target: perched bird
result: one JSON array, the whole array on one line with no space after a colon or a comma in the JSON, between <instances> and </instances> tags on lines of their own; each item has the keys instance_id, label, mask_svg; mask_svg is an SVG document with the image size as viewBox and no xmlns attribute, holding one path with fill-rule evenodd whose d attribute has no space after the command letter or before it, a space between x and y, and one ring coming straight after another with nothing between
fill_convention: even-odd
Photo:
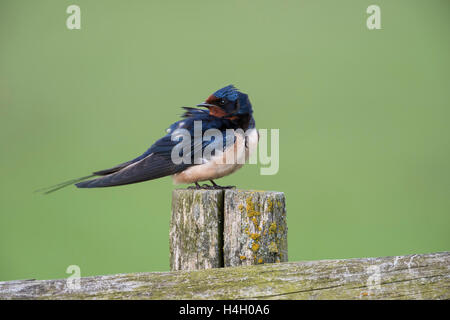
<instances>
[{"instance_id":1,"label":"perched bird","mask_svg":"<svg viewBox=\"0 0 450 320\"><path fill-rule=\"evenodd\" d=\"M92 188L116 186L130 184L159 178L171 175L175 184L195 184L195 188L230 188L217 185L213 180L226 176L238 170L256 147L259 137L255 124L252 107L247 94L238 91L232 84L216 91L203 102L196 106L207 109L187 107L183 107L186 112L182 115L183 119L172 124L167 130L167 134L152 145L146 152L134 159L104 170L96 171L91 175L72 180L47 188L45 193L50 193L74 183L78 188ZM172 157L175 146L180 142L176 135L183 129L192 137L188 154L183 154L190 160L175 164ZM221 132L223 139L215 137L198 140L194 140L196 122L201 120L201 129L202 137L208 129L215 129ZM197 182L209 180L212 184L200 186ZM194 150L200 150L200 158L194 159ZM227 136L227 129L235 129L232 137ZM224 160L230 153L234 157L233 161ZM204 156L204 150L211 150L210 155ZM239 148L239 144L245 147ZM88 180L94 177L98 178Z\"/></svg>"}]
</instances>

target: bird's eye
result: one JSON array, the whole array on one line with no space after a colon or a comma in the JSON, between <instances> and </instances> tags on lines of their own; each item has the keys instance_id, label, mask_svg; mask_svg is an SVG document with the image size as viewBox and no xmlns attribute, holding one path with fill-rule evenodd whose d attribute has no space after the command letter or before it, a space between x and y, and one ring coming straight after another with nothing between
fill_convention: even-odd
<instances>
[{"instance_id":1,"label":"bird's eye","mask_svg":"<svg viewBox=\"0 0 450 320\"><path fill-rule=\"evenodd\" d=\"M221 106L225 105L225 100L223 99L221 99L219 103Z\"/></svg>"}]
</instances>

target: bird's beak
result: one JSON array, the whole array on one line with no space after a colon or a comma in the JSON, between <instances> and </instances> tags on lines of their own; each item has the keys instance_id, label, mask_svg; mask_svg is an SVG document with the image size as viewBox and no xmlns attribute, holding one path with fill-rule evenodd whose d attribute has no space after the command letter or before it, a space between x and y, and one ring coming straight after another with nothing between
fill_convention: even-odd
<instances>
[{"instance_id":1,"label":"bird's beak","mask_svg":"<svg viewBox=\"0 0 450 320\"><path fill-rule=\"evenodd\" d=\"M204 102L199 104L196 106L205 107L215 107L215 105Z\"/></svg>"}]
</instances>

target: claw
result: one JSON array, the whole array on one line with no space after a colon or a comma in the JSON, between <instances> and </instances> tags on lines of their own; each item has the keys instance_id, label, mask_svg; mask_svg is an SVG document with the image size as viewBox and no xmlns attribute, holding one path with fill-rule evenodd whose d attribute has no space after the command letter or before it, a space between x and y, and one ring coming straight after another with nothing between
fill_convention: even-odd
<instances>
[{"instance_id":1,"label":"claw","mask_svg":"<svg viewBox=\"0 0 450 320\"><path fill-rule=\"evenodd\" d=\"M212 187L215 189L229 189L236 188L236 186L222 186L218 185L212 180L209 181L214 185Z\"/></svg>"},{"instance_id":2,"label":"claw","mask_svg":"<svg viewBox=\"0 0 450 320\"><path fill-rule=\"evenodd\" d=\"M210 180L212 184L212 185L205 184L201 185L200 185L196 182L195 181L195 186L190 186L186 189L197 190L201 189L214 190L219 190L236 188L236 186L222 186L218 185L212 180Z\"/></svg>"}]
</instances>

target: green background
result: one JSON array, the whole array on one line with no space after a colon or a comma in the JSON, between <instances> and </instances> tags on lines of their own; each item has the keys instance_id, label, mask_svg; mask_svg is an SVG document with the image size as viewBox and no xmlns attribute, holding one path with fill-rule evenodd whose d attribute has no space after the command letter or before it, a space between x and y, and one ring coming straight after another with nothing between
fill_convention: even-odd
<instances>
[{"instance_id":1,"label":"green background","mask_svg":"<svg viewBox=\"0 0 450 320\"><path fill-rule=\"evenodd\" d=\"M250 165L217 182L249 189L277 190L286 192L289 230L289 257L290 261L408 254L450 250L450 86L450 1L312 1L80 1L7 1L0 1L0 145L1 149L0 210L0 280L63 278L68 265L79 264L82 276L143 271L169 270L168 237L172 183L170 178L122 187L86 190L70 187L47 196L32 192L37 189L112 166L135 157L147 149L182 112L180 107L200 103L215 90L232 83L249 95L254 107L257 128L280 128L280 170L276 176L261 176L257 165ZM71 3L81 6L81 30L68 30L65 25L66 9ZM381 7L382 30L368 31L366 7L375 3Z\"/></svg>"}]
</instances>

